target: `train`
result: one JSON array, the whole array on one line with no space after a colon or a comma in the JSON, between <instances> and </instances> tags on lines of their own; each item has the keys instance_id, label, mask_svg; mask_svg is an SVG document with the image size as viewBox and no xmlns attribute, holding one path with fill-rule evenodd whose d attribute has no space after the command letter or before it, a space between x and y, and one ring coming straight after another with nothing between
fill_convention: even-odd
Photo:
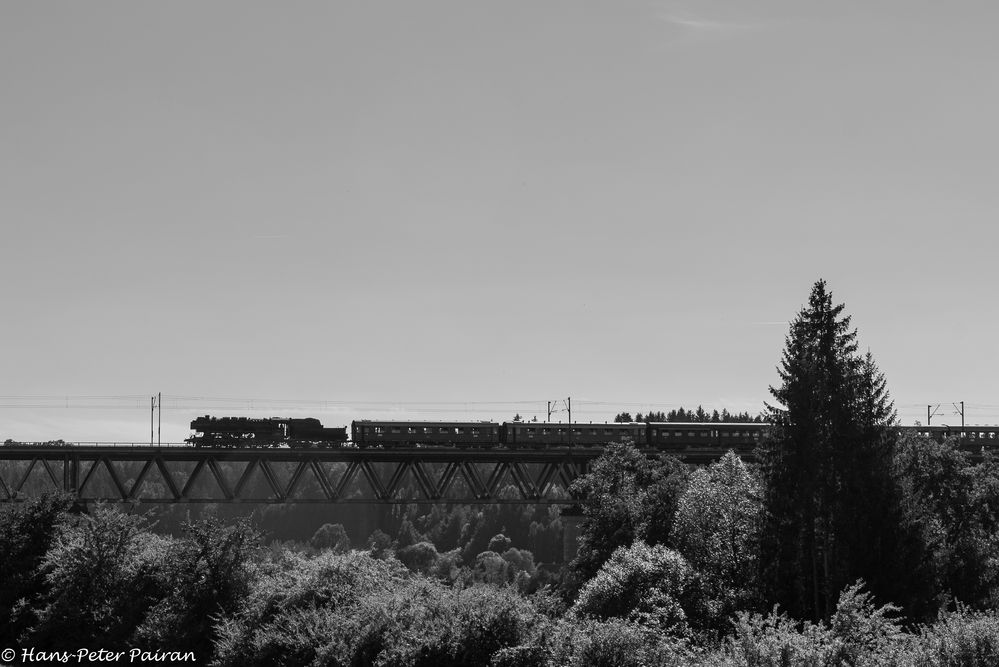
<instances>
[{"instance_id":1,"label":"train","mask_svg":"<svg viewBox=\"0 0 999 667\"><path fill-rule=\"evenodd\" d=\"M197 447L222 448L288 447L294 449L321 448L435 448L492 449L599 448L615 442L630 442L640 447L668 451L708 448L732 449L738 452L752 451L761 441L770 427L767 423L676 422L575 423L462 421L396 421L356 420L351 423L349 438L346 428L326 428L316 418L277 418L211 417L206 415L191 422L192 436L186 441ZM912 432L941 441L951 437L957 438L963 446L996 448L999 444L999 426L978 426L956 427L940 426L897 427L899 433Z\"/></svg>"}]
</instances>

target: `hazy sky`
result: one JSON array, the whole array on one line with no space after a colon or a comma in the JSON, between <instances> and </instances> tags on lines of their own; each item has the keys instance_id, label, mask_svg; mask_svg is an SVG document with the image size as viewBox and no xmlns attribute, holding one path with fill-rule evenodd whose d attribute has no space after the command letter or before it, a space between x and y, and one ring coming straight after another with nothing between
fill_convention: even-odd
<instances>
[{"instance_id":1,"label":"hazy sky","mask_svg":"<svg viewBox=\"0 0 999 667\"><path fill-rule=\"evenodd\" d=\"M148 439L148 395L164 392L164 440L179 440L199 413L315 416L336 425L357 417L510 418L515 412L544 419L545 400L573 396L575 419L609 420L620 408L697 406L757 411L768 396L788 325L818 277L825 278L884 371L904 423L925 418L925 405L965 400L971 423L999 423L996 286L999 251L999 50L996 2L836 1L366 2L0 2L0 275L3 309L0 350L0 438Z\"/></svg>"}]
</instances>

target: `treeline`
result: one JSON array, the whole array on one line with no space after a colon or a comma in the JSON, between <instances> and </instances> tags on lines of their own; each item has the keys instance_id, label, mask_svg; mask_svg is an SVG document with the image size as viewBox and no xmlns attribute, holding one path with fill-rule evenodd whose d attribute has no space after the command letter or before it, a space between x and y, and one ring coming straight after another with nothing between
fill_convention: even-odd
<instances>
[{"instance_id":1,"label":"treeline","mask_svg":"<svg viewBox=\"0 0 999 667\"><path fill-rule=\"evenodd\" d=\"M671 410L667 413L660 411L651 411L643 415L641 412L636 413L633 418L630 412L621 412L615 416L614 423L644 422L718 423L764 423L765 419L762 414L751 415L747 412L737 413L730 413L727 409L713 410L709 413L699 405L696 410L686 410L682 407Z\"/></svg>"}]
</instances>

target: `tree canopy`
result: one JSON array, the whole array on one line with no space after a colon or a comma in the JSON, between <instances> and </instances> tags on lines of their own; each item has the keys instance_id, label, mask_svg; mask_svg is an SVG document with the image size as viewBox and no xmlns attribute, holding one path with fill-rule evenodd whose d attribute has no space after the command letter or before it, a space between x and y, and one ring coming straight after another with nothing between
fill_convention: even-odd
<instances>
[{"instance_id":1,"label":"tree canopy","mask_svg":"<svg viewBox=\"0 0 999 667\"><path fill-rule=\"evenodd\" d=\"M591 472L577 479L569 489L580 497L584 518L581 530L578 554L571 567L583 579L590 579L618 547L629 546L637 539L651 545L668 544L679 497L685 488L688 474L684 465L674 457L663 455L652 458L646 456L630 444L615 444L608 447L603 455L594 461Z\"/></svg>"},{"instance_id":2,"label":"tree canopy","mask_svg":"<svg viewBox=\"0 0 999 667\"><path fill-rule=\"evenodd\" d=\"M763 561L772 598L799 617L830 618L840 590L863 577L876 595L899 592L892 582L898 578L891 570L896 538L897 517L892 514L897 504L891 472L892 440L895 414L885 381L871 354L858 354L857 334L841 304L835 304L825 282L820 279L813 287L807 304L792 322L778 370L780 385L769 388L776 403L768 406L767 419L775 426L762 452L768 524L763 533Z\"/></svg>"}]
</instances>

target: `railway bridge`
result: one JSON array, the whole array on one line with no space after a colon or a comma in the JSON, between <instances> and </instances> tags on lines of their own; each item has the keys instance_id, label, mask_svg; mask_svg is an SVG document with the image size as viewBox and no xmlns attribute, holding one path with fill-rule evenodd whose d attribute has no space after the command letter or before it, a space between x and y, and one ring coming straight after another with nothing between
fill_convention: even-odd
<instances>
[{"instance_id":1,"label":"railway bridge","mask_svg":"<svg viewBox=\"0 0 999 667\"><path fill-rule=\"evenodd\" d=\"M508 449L479 450L434 448L376 449L209 449L180 444L157 446L110 443L68 443L60 446L27 444L0 446L0 502L15 502L50 491L65 491L84 502L171 503L360 503L550 504L572 506L578 501L567 491L573 481L589 470L590 464L601 452L600 448ZM711 462L725 452L712 448L681 452L681 459L693 464Z\"/></svg>"}]
</instances>

